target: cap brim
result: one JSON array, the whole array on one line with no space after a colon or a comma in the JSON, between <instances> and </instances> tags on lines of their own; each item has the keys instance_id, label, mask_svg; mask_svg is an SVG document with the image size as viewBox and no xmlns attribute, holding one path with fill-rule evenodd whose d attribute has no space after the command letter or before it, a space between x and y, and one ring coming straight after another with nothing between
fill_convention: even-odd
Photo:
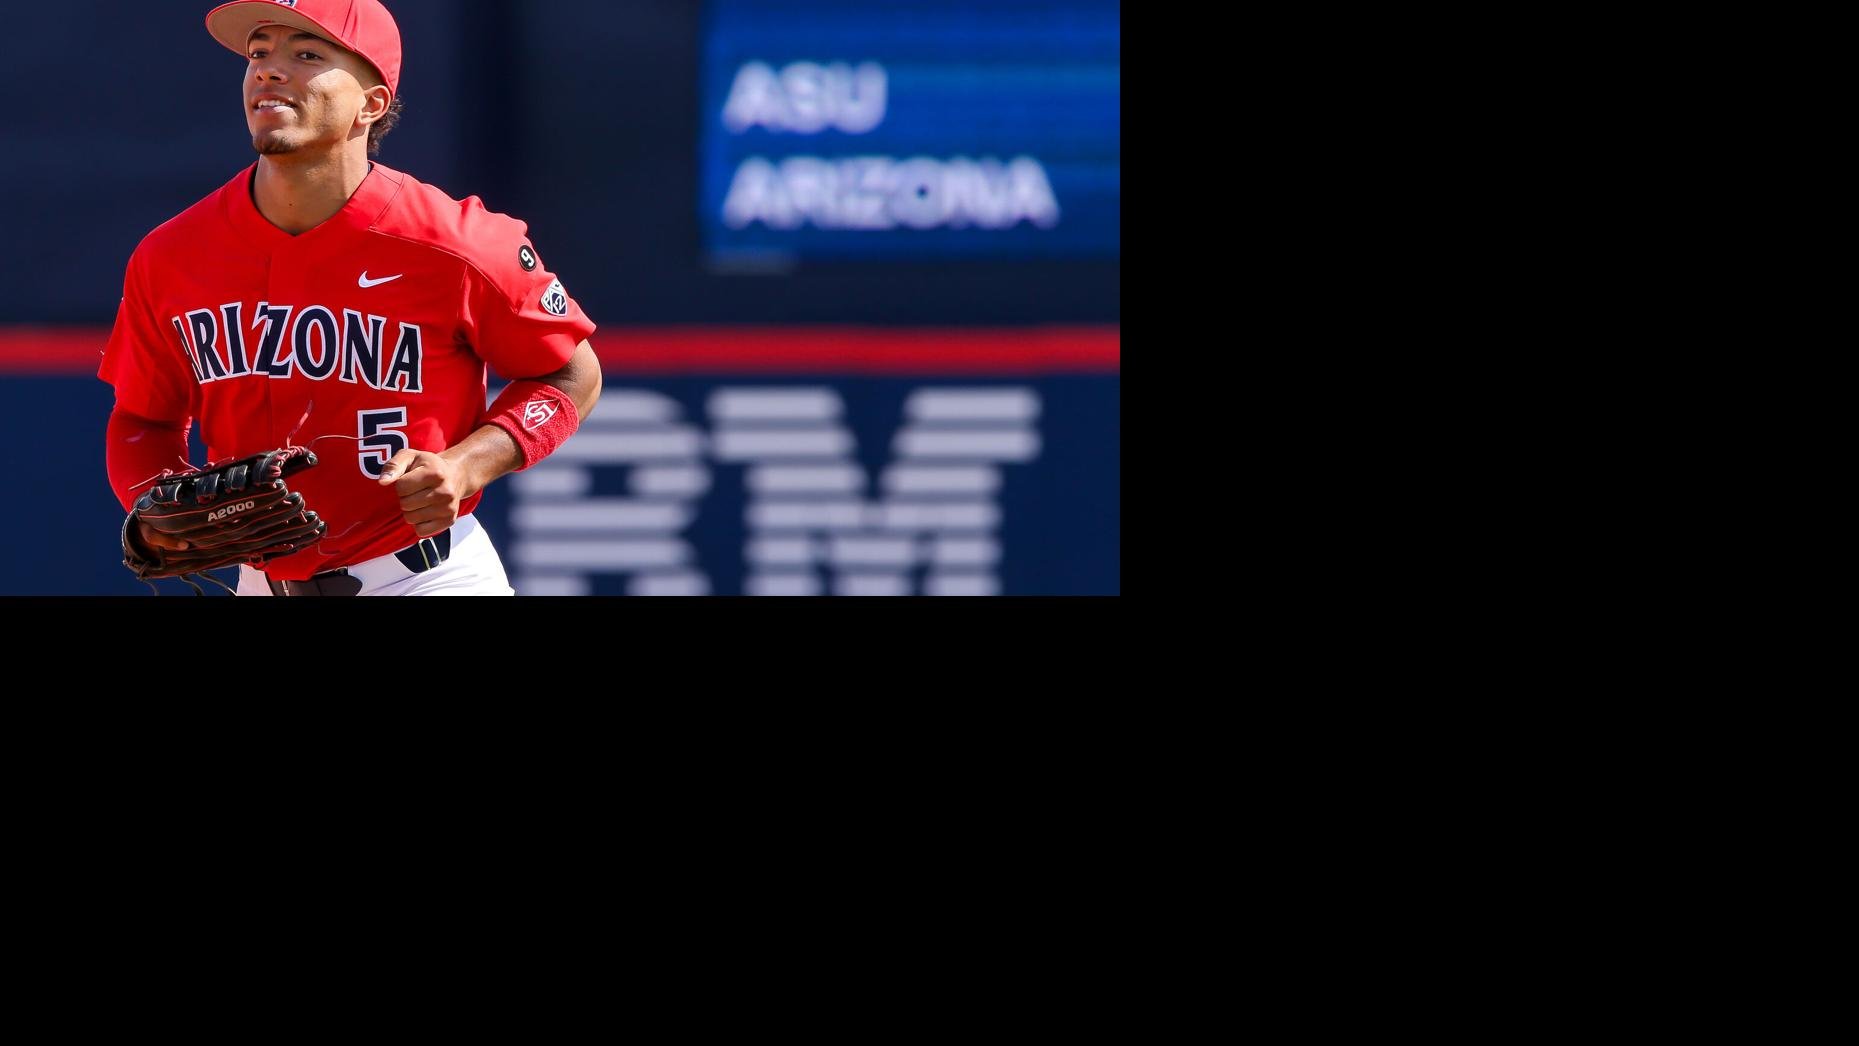
<instances>
[{"instance_id":1,"label":"cap brim","mask_svg":"<svg viewBox=\"0 0 1859 1046\"><path fill-rule=\"evenodd\" d=\"M330 29L294 9L269 0L235 0L212 10L207 16L206 27L212 36L229 49L243 57L248 54L247 45L253 32L264 25L284 25L319 36L339 47L343 46ZM385 85L388 81L377 67L375 71ZM363 61L374 67L374 63L362 55Z\"/></svg>"}]
</instances>

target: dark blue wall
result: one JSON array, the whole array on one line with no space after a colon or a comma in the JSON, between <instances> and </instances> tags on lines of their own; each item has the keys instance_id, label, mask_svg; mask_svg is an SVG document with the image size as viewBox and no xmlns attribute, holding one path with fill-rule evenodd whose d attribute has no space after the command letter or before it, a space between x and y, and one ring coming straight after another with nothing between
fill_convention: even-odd
<instances>
[{"instance_id":1,"label":"dark blue wall","mask_svg":"<svg viewBox=\"0 0 1859 1046\"><path fill-rule=\"evenodd\" d=\"M603 324L816 322L921 325L1119 321L1119 262L811 263L782 275L718 273L706 267L698 222L700 4L686 0L393 0L407 55L401 94L409 112L385 144L382 161L460 196L474 195L531 223L533 238L590 314ZM9 205L0 218L0 323L109 323L129 253L144 233L218 187L252 159L240 104L241 60L209 38L202 25L210 4L122 4L100 0L68 0L56 5L20 5L7 16L11 47L0 73L0 189Z\"/></svg>"}]
</instances>

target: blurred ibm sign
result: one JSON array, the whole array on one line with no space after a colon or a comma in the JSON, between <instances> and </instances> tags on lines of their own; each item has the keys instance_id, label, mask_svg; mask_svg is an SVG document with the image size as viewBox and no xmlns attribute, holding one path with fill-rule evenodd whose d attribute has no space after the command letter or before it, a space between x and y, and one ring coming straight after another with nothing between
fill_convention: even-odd
<instances>
[{"instance_id":1,"label":"blurred ibm sign","mask_svg":"<svg viewBox=\"0 0 1859 1046\"><path fill-rule=\"evenodd\" d=\"M925 387L908 394L901 424L890 438L889 461L874 479L862 463L841 395L833 388L723 387L710 394L702 418L687 418L680 402L652 391L611 387L577 435L539 467L513 477L509 562L517 590L524 595L587 595L597 575L626 575L629 594L648 596L735 594L716 592L687 535L718 484L719 465L741 466L744 486L743 594L769 596L864 595L995 595L1001 593L1001 493L1015 471L1041 457L1041 399L1035 389L1020 387ZM597 494L610 470L624 470L625 496Z\"/></svg>"}]
</instances>

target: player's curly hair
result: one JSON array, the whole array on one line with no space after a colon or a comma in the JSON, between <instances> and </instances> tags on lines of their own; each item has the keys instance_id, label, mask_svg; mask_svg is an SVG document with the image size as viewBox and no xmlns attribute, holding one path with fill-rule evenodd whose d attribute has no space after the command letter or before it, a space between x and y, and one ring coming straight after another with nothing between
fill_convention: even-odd
<instances>
[{"instance_id":1,"label":"player's curly hair","mask_svg":"<svg viewBox=\"0 0 1859 1046\"><path fill-rule=\"evenodd\" d=\"M404 107L400 97L395 96L385 114L369 128L368 143L369 156L378 156L380 152L380 142L397 124L403 112Z\"/></svg>"}]
</instances>

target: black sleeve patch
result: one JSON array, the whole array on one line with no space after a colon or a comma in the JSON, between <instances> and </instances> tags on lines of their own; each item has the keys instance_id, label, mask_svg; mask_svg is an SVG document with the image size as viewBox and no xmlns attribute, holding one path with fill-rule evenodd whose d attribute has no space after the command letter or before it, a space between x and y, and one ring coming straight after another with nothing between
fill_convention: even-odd
<instances>
[{"instance_id":1,"label":"black sleeve patch","mask_svg":"<svg viewBox=\"0 0 1859 1046\"><path fill-rule=\"evenodd\" d=\"M536 254L528 245L524 245L519 252L519 260L525 272L533 272L539 267L539 260Z\"/></svg>"}]
</instances>

